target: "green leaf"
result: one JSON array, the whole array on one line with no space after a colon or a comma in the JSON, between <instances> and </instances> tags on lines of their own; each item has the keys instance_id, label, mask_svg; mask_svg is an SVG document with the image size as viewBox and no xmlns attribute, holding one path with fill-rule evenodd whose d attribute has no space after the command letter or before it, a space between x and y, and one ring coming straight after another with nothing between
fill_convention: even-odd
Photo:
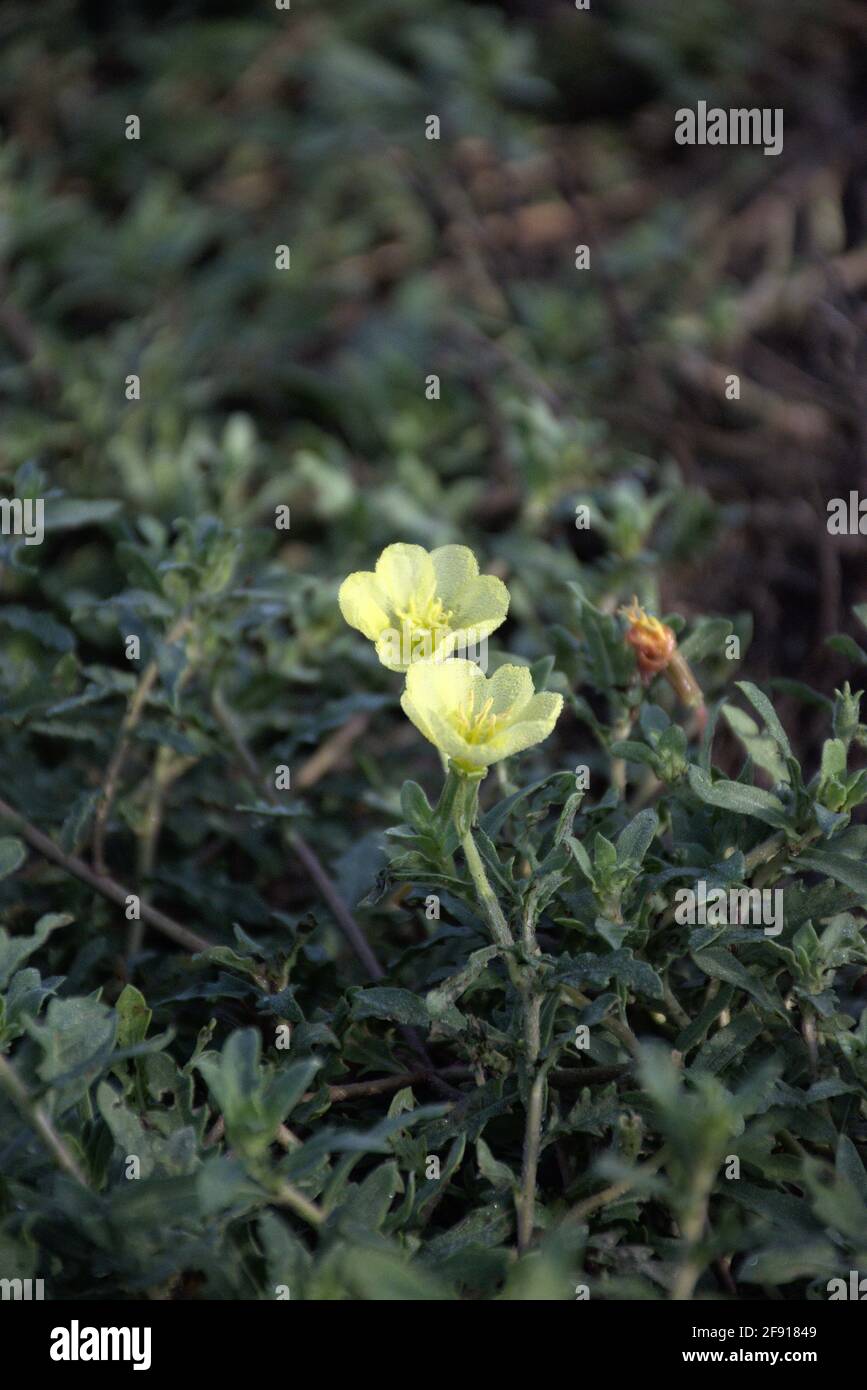
<instances>
[{"instance_id":1,"label":"green leaf","mask_svg":"<svg viewBox=\"0 0 867 1390\"><path fill-rule=\"evenodd\" d=\"M736 683L753 705L764 721L768 731L777 744L785 759L794 757L788 738L772 704L766 695L756 686L751 682L744 680Z\"/></svg>"},{"instance_id":2,"label":"green leaf","mask_svg":"<svg viewBox=\"0 0 867 1390\"><path fill-rule=\"evenodd\" d=\"M782 802L771 793L758 788L724 780L713 782L706 772L696 766L691 766L689 770L690 785L696 796L705 803L737 815L747 815L758 819L778 829L790 829L791 823Z\"/></svg>"},{"instance_id":3,"label":"green leaf","mask_svg":"<svg viewBox=\"0 0 867 1390\"><path fill-rule=\"evenodd\" d=\"M59 1094L58 1108L64 1109L80 1098L107 1064L115 1045L117 1022L116 1014L95 997L62 999L55 998L50 1001L42 1025L28 1019L27 1030L42 1048L43 1057L37 1068L39 1077Z\"/></svg>"},{"instance_id":4,"label":"green leaf","mask_svg":"<svg viewBox=\"0 0 867 1390\"><path fill-rule=\"evenodd\" d=\"M42 946L51 932L70 923L74 920L70 914L49 914L40 918L36 924L32 936L19 936L11 937L4 928L0 928L0 990L4 989L23 962Z\"/></svg>"},{"instance_id":5,"label":"green leaf","mask_svg":"<svg viewBox=\"0 0 867 1390\"><path fill-rule=\"evenodd\" d=\"M424 1001L414 994L404 989L380 986L356 990L352 1000L352 1015L357 1019L374 1018L392 1021L402 1025L426 1028L430 1026L430 1018Z\"/></svg>"},{"instance_id":6,"label":"green leaf","mask_svg":"<svg viewBox=\"0 0 867 1390\"><path fill-rule=\"evenodd\" d=\"M582 843L574 837L569 836L567 840L568 847L582 872L589 882L594 882L594 871L592 863L588 854Z\"/></svg>"},{"instance_id":7,"label":"green leaf","mask_svg":"<svg viewBox=\"0 0 867 1390\"><path fill-rule=\"evenodd\" d=\"M824 874L855 892L863 902L867 902L867 870L862 863L846 855L825 850L807 849L798 854L797 863L805 868L814 870Z\"/></svg>"},{"instance_id":8,"label":"green leaf","mask_svg":"<svg viewBox=\"0 0 867 1390\"><path fill-rule=\"evenodd\" d=\"M862 648L847 634L835 634L825 639L826 643L831 649L840 654L856 665L867 665L867 652Z\"/></svg>"},{"instance_id":9,"label":"green leaf","mask_svg":"<svg viewBox=\"0 0 867 1390\"><path fill-rule=\"evenodd\" d=\"M442 1301L452 1298L448 1288L430 1272L416 1263L410 1263L405 1256L385 1250L366 1248L349 1250L341 1262L342 1275L351 1292L357 1299L381 1301Z\"/></svg>"},{"instance_id":10,"label":"green leaf","mask_svg":"<svg viewBox=\"0 0 867 1390\"><path fill-rule=\"evenodd\" d=\"M743 1011L725 1027L721 1029L701 1046L689 1069L691 1073L716 1075L723 1072L731 1065L741 1061L751 1045L763 1030L763 1021L755 1014Z\"/></svg>"},{"instance_id":11,"label":"green leaf","mask_svg":"<svg viewBox=\"0 0 867 1390\"><path fill-rule=\"evenodd\" d=\"M847 753L846 746L841 739L834 738L825 740L823 745L821 763L821 773L822 779L841 779L845 777L847 769Z\"/></svg>"},{"instance_id":12,"label":"green leaf","mask_svg":"<svg viewBox=\"0 0 867 1390\"><path fill-rule=\"evenodd\" d=\"M724 704L721 710L729 725L744 745L749 756L755 764L767 771L774 783L789 782L789 775L785 763L780 755L777 743L768 733L761 732L756 722L747 713L735 705Z\"/></svg>"},{"instance_id":13,"label":"green leaf","mask_svg":"<svg viewBox=\"0 0 867 1390\"><path fill-rule=\"evenodd\" d=\"M429 829L433 819L433 811L422 788L415 781L404 781L401 791L401 808L405 821L410 825L419 830Z\"/></svg>"},{"instance_id":14,"label":"green leaf","mask_svg":"<svg viewBox=\"0 0 867 1390\"><path fill-rule=\"evenodd\" d=\"M680 652L687 661L693 662L701 660L708 656L723 656L725 650L724 646L726 638L731 634L733 627L731 621L719 618L703 620L689 636L679 643Z\"/></svg>"},{"instance_id":15,"label":"green leaf","mask_svg":"<svg viewBox=\"0 0 867 1390\"><path fill-rule=\"evenodd\" d=\"M0 879L7 877L18 869L26 859L26 847L22 841L13 837L1 837L0 842Z\"/></svg>"},{"instance_id":16,"label":"green leaf","mask_svg":"<svg viewBox=\"0 0 867 1390\"><path fill-rule=\"evenodd\" d=\"M484 1178L493 1185L495 1189L502 1191L513 1191L517 1189L517 1180L511 1169L504 1163L494 1158L493 1154L484 1139L480 1136L476 1141L476 1149L479 1171Z\"/></svg>"},{"instance_id":17,"label":"green leaf","mask_svg":"<svg viewBox=\"0 0 867 1390\"><path fill-rule=\"evenodd\" d=\"M471 954L466 965L461 971L445 980L427 993L426 1000L426 1008L431 1017L437 1019L447 1014L456 1001L468 990L492 960L502 953L498 945L481 949Z\"/></svg>"},{"instance_id":18,"label":"green leaf","mask_svg":"<svg viewBox=\"0 0 867 1390\"><path fill-rule=\"evenodd\" d=\"M72 651L76 645L75 636L71 630L47 613L35 611L16 605L2 605L0 609L0 623L19 631L26 632L35 638L46 648L63 653Z\"/></svg>"},{"instance_id":19,"label":"green leaf","mask_svg":"<svg viewBox=\"0 0 867 1390\"><path fill-rule=\"evenodd\" d=\"M658 827L658 817L655 810L649 808L639 812L629 824L621 832L616 842L618 864L629 864L637 866L641 864L652 842Z\"/></svg>"},{"instance_id":20,"label":"green leaf","mask_svg":"<svg viewBox=\"0 0 867 1390\"><path fill-rule=\"evenodd\" d=\"M115 1006L118 1018L117 1039L117 1048L127 1048L143 1041L146 1037L153 1012L148 1007L144 997L136 987L128 983L119 995Z\"/></svg>"},{"instance_id":21,"label":"green leaf","mask_svg":"<svg viewBox=\"0 0 867 1390\"><path fill-rule=\"evenodd\" d=\"M374 1168L359 1186L349 1189L346 1197L339 1207L341 1227L345 1229L348 1222L357 1227L360 1232L380 1231L382 1227L395 1196L403 1192L404 1188L397 1163L388 1160Z\"/></svg>"},{"instance_id":22,"label":"green leaf","mask_svg":"<svg viewBox=\"0 0 867 1390\"><path fill-rule=\"evenodd\" d=\"M614 978L641 994L651 998L663 998L662 980L647 962L634 958L631 951L626 948L605 953L595 954L587 953L576 956L561 955L556 968L556 978L583 990L588 985L606 985Z\"/></svg>"},{"instance_id":23,"label":"green leaf","mask_svg":"<svg viewBox=\"0 0 867 1390\"><path fill-rule=\"evenodd\" d=\"M645 744L628 740L626 741L616 741L610 745L610 753L614 757L656 768L658 761L657 754Z\"/></svg>"},{"instance_id":24,"label":"green leaf","mask_svg":"<svg viewBox=\"0 0 867 1390\"><path fill-rule=\"evenodd\" d=\"M51 499L45 504L45 531L76 529L87 526L102 524L115 518L121 510L121 502L112 500L89 501L72 499Z\"/></svg>"},{"instance_id":25,"label":"green leaf","mask_svg":"<svg viewBox=\"0 0 867 1390\"><path fill-rule=\"evenodd\" d=\"M772 996L760 979L749 972L745 966L731 953L722 948L710 948L692 953L692 958L697 966L709 977L721 980L748 993L764 1011L785 1018L787 1015L781 1000Z\"/></svg>"},{"instance_id":26,"label":"green leaf","mask_svg":"<svg viewBox=\"0 0 867 1390\"><path fill-rule=\"evenodd\" d=\"M597 832L593 839L594 861L595 869L597 877L603 878L617 866L617 851L615 845L600 832Z\"/></svg>"}]
</instances>

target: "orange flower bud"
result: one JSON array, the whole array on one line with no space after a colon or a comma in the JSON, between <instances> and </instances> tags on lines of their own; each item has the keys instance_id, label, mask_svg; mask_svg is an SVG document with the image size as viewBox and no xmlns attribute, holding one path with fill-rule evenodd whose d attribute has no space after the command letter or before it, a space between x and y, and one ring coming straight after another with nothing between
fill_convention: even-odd
<instances>
[{"instance_id":1,"label":"orange flower bud","mask_svg":"<svg viewBox=\"0 0 867 1390\"><path fill-rule=\"evenodd\" d=\"M677 649L676 635L673 630L659 619L647 614L634 596L631 605L620 610L629 624L625 637L636 653L638 669L643 683L648 684L658 674L663 673L682 703L693 708L703 707L704 701L703 694L687 662Z\"/></svg>"},{"instance_id":2,"label":"orange flower bud","mask_svg":"<svg viewBox=\"0 0 867 1390\"><path fill-rule=\"evenodd\" d=\"M676 648L676 638L673 630L658 619L647 614L634 596L631 606L620 610L629 623L625 639L636 651L638 669L643 681L647 683L667 667Z\"/></svg>"}]
</instances>

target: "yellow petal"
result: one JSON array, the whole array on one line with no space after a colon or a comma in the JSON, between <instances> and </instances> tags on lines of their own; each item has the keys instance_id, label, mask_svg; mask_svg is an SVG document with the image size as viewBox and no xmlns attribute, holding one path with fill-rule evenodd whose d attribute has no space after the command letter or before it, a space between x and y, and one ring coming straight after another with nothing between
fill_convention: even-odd
<instances>
[{"instance_id":1,"label":"yellow petal","mask_svg":"<svg viewBox=\"0 0 867 1390\"><path fill-rule=\"evenodd\" d=\"M441 663L430 661L415 662L407 671L406 690L413 704L423 710L434 710L443 717L463 709L472 709L475 695L486 679L476 663L458 658Z\"/></svg>"},{"instance_id":2,"label":"yellow petal","mask_svg":"<svg viewBox=\"0 0 867 1390\"><path fill-rule=\"evenodd\" d=\"M534 696L534 686L529 668L512 664L507 664L498 668L489 681L488 695L493 698L493 713L500 714L509 711L517 716Z\"/></svg>"},{"instance_id":3,"label":"yellow petal","mask_svg":"<svg viewBox=\"0 0 867 1390\"><path fill-rule=\"evenodd\" d=\"M355 572L347 577L340 586L338 601L342 615L349 625L359 630L370 640L376 640L384 629L389 626L390 620L384 595L373 572Z\"/></svg>"},{"instance_id":4,"label":"yellow petal","mask_svg":"<svg viewBox=\"0 0 867 1390\"><path fill-rule=\"evenodd\" d=\"M551 693L542 693L534 697L527 708L532 710L532 718L523 718L495 733L487 747L494 761L511 756L541 742L550 735L562 708L562 696Z\"/></svg>"},{"instance_id":5,"label":"yellow petal","mask_svg":"<svg viewBox=\"0 0 867 1390\"><path fill-rule=\"evenodd\" d=\"M462 595L468 587L479 575L478 563L474 554L468 547L457 545L449 545L435 548L430 554L436 577L436 591L445 609L453 611L457 608Z\"/></svg>"},{"instance_id":6,"label":"yellow petal","mask_svg":"<svg viewBox=\"0 0 867 1390\"><path fill-rule=\"evenodd\" d=\"M411 637L402 625L395 625L388 624L376 640L375 647L378 659L387 669L397 672L405 672L410 665L411 653Z\"/></svg>"},{"instance_id":7,"label":"yellow petal","mask_svg":"<svg viewBox=\"0 0 867 1390\"><path fill-rule=\"evenodd\" d=\"M436 586L436 576L431 557L427 551L419 545L396 543L385 548L378 559L376 566L376 577L392 610L406 609L412 601L419 605L430 603L434 598Z\"/></svg>"},{"instance_id":8,"label":"yellow petal","mask_svg":"<svg viewBox=\"0 0 867 1390\"><path fill-rule=\"evenodd\" d=\"M436 736L426 716L426 711L414 703L407 689L405 689L401 697L401 705L405 714L424 737L432 743L436 744Z\"/></svg>"},{"instance_id":9,"label":"yellow petal","mask_svg":"<svg viewBox=\"0 0 867 1390\"><path fill-rule=\"evenodd\" d=\"M507 615L510 597L507 588L500 579L492 575L475 577L462 591L452 609L454 626L462 628L478 628L482 635L488 635L503 623Z\"/></svg>"}]
</instances>

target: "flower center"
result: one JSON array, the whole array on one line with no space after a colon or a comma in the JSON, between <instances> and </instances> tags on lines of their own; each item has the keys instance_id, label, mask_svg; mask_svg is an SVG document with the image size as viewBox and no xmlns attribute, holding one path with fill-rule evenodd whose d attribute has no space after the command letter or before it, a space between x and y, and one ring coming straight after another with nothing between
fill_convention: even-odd
<instances>
[{"instance_id":1,"label":"flower center","mask_svg":"<svg viewBox=\"0 0 867 1390\"><path fill-rule=\"evenodd\" d=\"M452 717L452 725L465 741L470 744L479 744L489 741L495 733L504 716L491 713L494 698L490 697L478 711L473 707L469 710L456 711Z\"/></svg>"},{"instance_id":2,"label":"flower center","mask_svg":"<svg viewBox=\"0 0 867 1390\"><path fill-rule=\"evenodd\" d=\"M400 620L404 631L403 642L409 646L409 660L432 656L439 642L450 630L452 611L445 609L441 600L435 597L420 603L412 596L405 607L395 609L395 617Z\"/></svg>"},{"instance_id":3,"label":"flower center","mask_svg":"<svg viewBox=\"0 0 867 1390\"><path fill-rule=\"evenodd\" d=\"M395 609L395 616L415 629L430 630L441 627L447 627L452 615L451 610L445 610L441 600L435 597L424 603L419 604L415 597L411 597L406 607Z\"/></svg>"}]
</instances>

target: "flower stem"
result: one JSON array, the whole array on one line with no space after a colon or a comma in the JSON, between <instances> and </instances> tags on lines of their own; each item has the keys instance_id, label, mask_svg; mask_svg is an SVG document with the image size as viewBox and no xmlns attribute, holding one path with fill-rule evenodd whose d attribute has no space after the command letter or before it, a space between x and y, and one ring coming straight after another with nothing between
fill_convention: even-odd
<instances>
[{"instance_id":1,"label":"flower stem","mask_svg":"<svg viewBox=\"0 0 867 1390\"><path fill-rule=\"evenodd\" d=\"M0 1087L11 1099L38 1136L58 1167L82 1186L87 1187L88 1181L78 1162L57 1130L46 1110L33 1099L11 1064L5 1057L0 1056Z\"/></svg>"},{"instance_id":2,"label":"flower stem","mask_svg":"<svg viewBox=\"0 0 867 1390\"><path fill-rule=\"evenodd\" d=\"M460 840L476 893L496 943L503 947L510 947L514 945L513 937L489 881L471 831L469 828Z\"/></svg>"},{"instance_id":3,"label":"flower stem","mask_svg":"<svg viewBox=\"0 0 867 1390\"><path fill-rule=\"evenodd\" d=\"M287 1206L310 1225L317 1229L323 1225L326 1219L326 1213L315 1203L308 1198L292 1183L285 1181L277 1188L273 1198L277 1203Z\"/></svg>"},{"instance_id":4,"label":"flower stem","mask_svg":"<svg viewBox=\"0 0 867 1390\"><path fill-rule=\"evenodd\" d=\"M545 1080L543 1071L537 1069L540 1046L540 1034L541 996L528 990L523 999L525 1049L525 1064L532 1079L527 1104L522 1165L521 1190L517 1201L518 1233L518 1250L522 1254L530 1245L534 1225L536 1180L541 1139L541 1128Z\"/></svg>"},{"instance_id":5,"label":"flower stem","mask_svg":"<svg viewBox=\"0 0 867 1390\"><path fill-rule=\"evenodd\" d=\"M527 976L519 984L522 1000L524 1042L524 1060L530 1085L527 1103L520 1192L516 1196L518 1224L518 1249L522 1254L530 1246L534 1224L536 1182L540 1147L545 1077L538 1064L541 1047L541 1015L542 999L535 986L532 968L527 967ZM460 839L480 905L484 912L496 942L504 948L514 946L514 939L491 886L470 829ZM534 926L535 898L531 893L524 919L523 936L528 956L538 955Z\"/></svg>"},{"instance_id":6,"label":"flower stem","mask_svg":"<svg viewBox=\"0 0 867 1390\"><path fill-rule=\"evenodd\" d=\"M540 1069L542 996L536 987L535 971L527 969L522 986L522 1001L524 1044L524 1061L529 1085L522 1162L521 1190L516 1200L518 1227L518 1249L521 1254L529 1248L532 1238L535 1214L535 1197L543 1115L545 1084L544 1071ZM523 943L529 960L540 955L535 928L538 905L538 885L529 890L525 902L522 924Z\"/></svg>"}]
</instances>

